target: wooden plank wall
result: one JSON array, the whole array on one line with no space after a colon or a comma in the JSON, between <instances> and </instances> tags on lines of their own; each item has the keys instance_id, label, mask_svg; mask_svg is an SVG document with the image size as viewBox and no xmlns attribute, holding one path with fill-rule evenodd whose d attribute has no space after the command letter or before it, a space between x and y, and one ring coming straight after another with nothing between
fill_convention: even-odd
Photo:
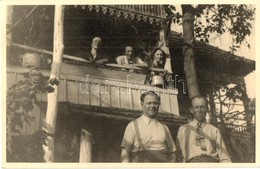
<instances>
[{"instance_id":1,"label":"wooden plank wall","mask_svg":"<svg viewBox=\"0 0 260 169\"><path fill-rule=\"evenodd\" d=\"M177 89L163 89L151 86L135 83L130 83L126 81L122 81L118 79L110 81L102 77L90 76L84 77L83 73L80 75L76 75L63 73L61 76L58 100L64 102L69 102L77 104L90 105L100 106L105 107L111 107L129 109L140 110L140 94L148 90L154 91L159 94L161 98L161 102L160 111L174 114L179 116L179 110L177 98ZM21 72L25 72L25 69L21 67L7 67L7 86L9 87L23 78ZM46 94L43 94L37 98L42 101L47 101ZM39 121L36 121L34 128L39 130ZM47 76L49 75L49 71L43 71L43 74ZM110 70L105 70L108 75ZM40 117L40 114L36 115ZM35 131L30 131L31 133ZM133 74L130 76L134 76Z\"/></svg>"}]
</instances>

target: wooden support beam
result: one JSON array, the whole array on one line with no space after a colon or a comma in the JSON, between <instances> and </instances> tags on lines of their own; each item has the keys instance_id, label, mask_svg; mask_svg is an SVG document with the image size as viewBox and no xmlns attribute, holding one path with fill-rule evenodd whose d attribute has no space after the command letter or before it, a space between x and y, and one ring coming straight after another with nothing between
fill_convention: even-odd
<instances>
[{"instance_id":1,"label":"wooden support beam","mask_svg":"<svg viewBox=\"0 0 260 169\"><path fill-rule=\"evenodd\" d=\"M12 47L16 47L28 50L39 53L49 55L53 55L53 52L52 51L44 50L45 49L40 49L24 45L13 42L11 44ZM69 55L67 55L63 54L63 58L69 59L82 62L88 63L90 62L85 59Z\"/></svg>"},{"instance_id":2,"label":"wooden support beam","mask_svg":"<svg viewBox=\"0 0 260 169\"><path fill-rule=\"evenodd\" d=\"M81 133L80 148L79 162L82 163L87 162L91 162L91 158L92 146L92 142L91 133L90 133L86 130L85 129L81 129Z\"/></svg>"},{"instance_id":3,"label":"wooden support beam","mask_svg":"<svg viewBox=\"0 0 260 169\"><path fill-rule=\"evenodd\" d=\"M58 102L58 85L53 85L52 87L54 88L54 92L50 93L48 93L48 100L46 116L44 128L48 135L46 140L47 144L43 146L44 152L44 158L46 162L54 162L54 139L56 123L57 114ZM65 7L60 5L56 5L55 8L54 29L54 43L53 41L54 47L53 60L51 72L50 77L50 79L55 79L60 80L61 68L62 58L64 46L63 43L63 29L64 13Z\"/></svg>"},{"instance_id":4,"label":"wooden support beam","mask_svg":"<svg viewBox=\"0 0 260 169\"><path fill-rule=\"evenodd\" d=\"M139 110L130 110L117 108L109 107L101 107L97 106L81 105L64 102L60 102L59 105L59 111L65 113L73 113L78 115L82 115L94 118L105 118L123 121L130 121L137 118L141 116L142 112ZM186 118L167 113L167 114L160 112L157 117L158 120L168 125L173 126L178 126L182 124L184 124L188 122Z\"/></svg>"},{"instance_id":5,"label":"wooden support beam","mask_svg":"<svg viewBox=\"0 0 260 169\"><path fill-rule=\"evenodd\" d=\"M13 24L12 21L13 23L13 6L7 6L7 10L6 23L6 27L7 31L10 30ZM11 33L7 33L6 38L6 44L9 48L12 41L12 33L10 32Z\"/></svg>"}]
</instances>

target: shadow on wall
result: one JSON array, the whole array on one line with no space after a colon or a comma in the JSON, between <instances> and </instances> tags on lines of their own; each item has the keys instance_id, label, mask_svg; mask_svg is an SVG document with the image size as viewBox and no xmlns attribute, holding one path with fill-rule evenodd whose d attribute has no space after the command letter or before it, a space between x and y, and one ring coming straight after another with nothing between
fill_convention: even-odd
<instances>
[{"instance_id":1,"label":"shadow on wall","mask_svg":"<svg viewBox=\"0 0 260 169\"><path fill-rule=\"evenodd\" d=\"M121 147L120 147L125 128L128 122L111 119L105 119L89 117L84 117L79 115L75 116L72 112L72 114L63 114L62 117L59 117L57 127L57 134L55 140L55 162L79 162L80 144L80 134L82 128L88 131L91 135L92 143L91 162L120 162Z\"/></svg>"}]
</instances>

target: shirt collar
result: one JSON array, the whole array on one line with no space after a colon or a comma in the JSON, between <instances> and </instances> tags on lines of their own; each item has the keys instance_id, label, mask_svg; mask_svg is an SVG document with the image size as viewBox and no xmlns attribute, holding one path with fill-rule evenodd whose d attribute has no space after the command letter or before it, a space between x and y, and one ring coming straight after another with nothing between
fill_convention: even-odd
<instances>
[{"instance_id":1,"label":"shirt collar","mask_svg":"<svg viewBox=\"0 0 260 169\"><path fill-rule=\"evenodd\" d=\"M191 126L196 127L198 126L198 121L196 119L192 119L194 120L190 122ZM206 121L205 121L203 122L202 123L202 128L206 123Z\"/></svg>"},{"instance_id":2,"label":"shirt collar","mask_svg":"<svg viewBox=\"0 0 260 169\"><path fill-rule=\"evenodd\" d=\"M144 115L141 116L146 126L148 126L149 125L151 121L153 121L157 122L157 119L152 119Z\"/></svg>"}]
</instances>

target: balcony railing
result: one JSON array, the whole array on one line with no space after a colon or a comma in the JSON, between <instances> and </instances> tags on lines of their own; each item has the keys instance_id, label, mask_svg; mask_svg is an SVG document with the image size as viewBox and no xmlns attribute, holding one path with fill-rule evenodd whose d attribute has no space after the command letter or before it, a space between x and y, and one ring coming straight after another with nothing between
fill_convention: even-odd
<instances>
[{"instance_id":1,"label":"balcony railing","mask_svg":"<svg viewBox=\"0 0 260 169\"><path fill-rule=\"evenodd\" d=\"M78 65L63 63L62 65L61 78L59 88L58 101L63 102L69 102L77 104L98 106L105 107L111 107L137 110L141 110L140 103L140 96L142 92L149 90L158 93L161 98L160 112L166 112L179 115L179 109L177 99L177 89L171 88L160 88L153 86L143 84L147 74L137 73L130 70L122 70L115 67L111 69L111 66L97 67L82 65ZM22 72L29 71L25 68L20 66L7 65L7 86L10 86L23 78ZM45 76L49 76L50 72L47 70L40 70ZM47 97L44 93L40 98L41 101L47 101Z\"/></svg>"}]
</instances>

